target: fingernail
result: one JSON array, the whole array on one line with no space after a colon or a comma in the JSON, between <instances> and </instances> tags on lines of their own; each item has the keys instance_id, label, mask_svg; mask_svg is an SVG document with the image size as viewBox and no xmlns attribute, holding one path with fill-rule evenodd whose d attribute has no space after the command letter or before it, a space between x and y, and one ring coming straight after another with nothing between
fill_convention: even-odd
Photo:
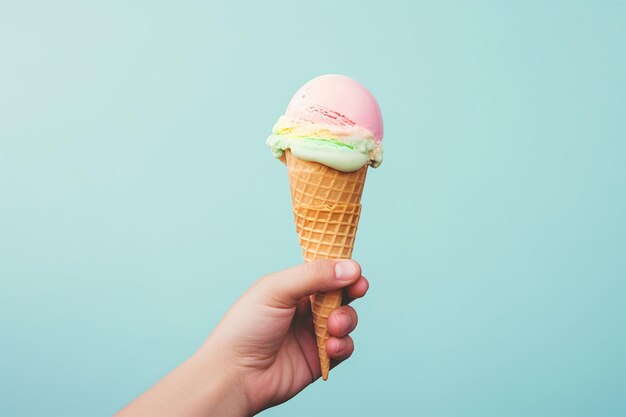
<instances>
[{"instance_id":1,"label":"fingernail","mask_svg":"<svg viewBox=\"0 0 626 417\"><path fill-rule=\"evenodd\" d=\"M358 272L358 269L356 265L353 261L343 261L336 264L335 267L336 277L338 280L342 280L346 281L353 280Z\"/></svg>"}]
</instances>

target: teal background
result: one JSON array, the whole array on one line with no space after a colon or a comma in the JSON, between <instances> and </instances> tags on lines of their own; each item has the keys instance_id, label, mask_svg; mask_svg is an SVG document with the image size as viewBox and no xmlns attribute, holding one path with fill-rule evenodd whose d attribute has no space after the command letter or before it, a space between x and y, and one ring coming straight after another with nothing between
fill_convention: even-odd
<instances>
[{"instance_id":1,"label":"teal background","mask_svg":"<svg viewBox=\"0 0 626 417\"><path fill-rule=\"evenodd\" d=\"M52 2L1 2L0 7L0 416L104 416L112 414L195 351L228 307L258 276L301 262L292 219L286 169L273 158L263 142L294 91L306 80L323 73L345 73L367 85L379 100L385 119L385 163L369 173L355 255L372 283L368 297L356 303L360 316L354 357L333 372L329 382L315 384L292 401L263 414L275 416L626 416L626 2L469 3L394 2L356 3Z\"/></svg>"}]
</instances>

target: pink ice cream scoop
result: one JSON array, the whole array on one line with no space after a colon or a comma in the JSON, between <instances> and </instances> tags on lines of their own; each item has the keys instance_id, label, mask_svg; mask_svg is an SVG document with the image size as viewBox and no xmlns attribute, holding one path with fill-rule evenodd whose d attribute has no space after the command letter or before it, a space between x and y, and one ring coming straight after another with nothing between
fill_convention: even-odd
<instances>
[{"instance_id":1,"label":"pink ice cream scoop","mask_svg":"<svg viewBox=\"0 0 626 417\"><path fill-rule=\"evenodd\" d=\"M383 135L383 123L380 108L375 98L362 84L347 76L335 74L330 74L317 77L303 85L295 94L288 105L285 116L297 120L301 120L339 126L350 127L357 126L369 130L377 142L381 142Z\"/></svg>"}]
</instances>

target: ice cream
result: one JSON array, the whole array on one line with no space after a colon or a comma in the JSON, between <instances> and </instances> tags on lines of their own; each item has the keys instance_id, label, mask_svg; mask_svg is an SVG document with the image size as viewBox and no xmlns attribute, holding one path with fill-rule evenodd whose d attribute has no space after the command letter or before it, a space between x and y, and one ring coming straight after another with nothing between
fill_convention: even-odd
<instances>
[{"instance_id":1,"label":"ice cream","mask_svg":"<svg viewBox=\"0 0 626 417\"><path fill-rule=\"evenodd\" d=\"M274 155L287 164L295 223L304 260L308 262L318 259L351 259L361 210L361 197L368 167L378 167L382 161L382 147L383 127L380 109L373 95L357 81L343 75L325 75L316 78L303 85L296 93L290 102L284 115L280 117L267 141ZM319 293L311 296L311 306L320 362L321 375L325 381L328 377L331 362L325 347L329 338L327 321L330 313L341 305L342 290L326 293Z\"/></svg>"},{"instance_id":2,"label":"ice cream","mask_svg":"<svg viewBox=\"0 0 626 417\"><path fill-rule=\"evenodd\" d=\"M266 140L276 158L282 158L288 148L296 158L308 161L317 162L343 172L353 172L366 165L378 167L382 161L382 148L383 126L380 109L375 99L367 89L355 80L342 75L325 75L316 78L303 85L296 93L290 102L285 113L274 126L272 135Z\"/></svg>"}]
</instances>

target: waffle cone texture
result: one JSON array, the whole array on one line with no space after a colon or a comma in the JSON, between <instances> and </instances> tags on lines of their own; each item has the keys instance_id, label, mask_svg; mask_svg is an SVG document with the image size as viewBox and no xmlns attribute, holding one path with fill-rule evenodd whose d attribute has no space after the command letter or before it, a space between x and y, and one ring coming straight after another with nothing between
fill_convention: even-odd
<instances>
[{"instance_id":1,"label":"waffle cone texture","mask_svg":"<svg viewBox=\"0 0 626 417\"><path fill-rule=\"evenodd\" d=\"M301 160L287 151L285 155L288 171L295 223L305 262L310 262L317 259L351 259L361 208L361 198L367 170L367 165L354 172L344 173L319 163ZM328 327L328 317L333 310L342 304L342 290L327 293L317 293L311 297L313 319L323 380L327 380L330 367L330 359L326 350L326 345L329 338Z\"/></svg>"}]
</instances>

